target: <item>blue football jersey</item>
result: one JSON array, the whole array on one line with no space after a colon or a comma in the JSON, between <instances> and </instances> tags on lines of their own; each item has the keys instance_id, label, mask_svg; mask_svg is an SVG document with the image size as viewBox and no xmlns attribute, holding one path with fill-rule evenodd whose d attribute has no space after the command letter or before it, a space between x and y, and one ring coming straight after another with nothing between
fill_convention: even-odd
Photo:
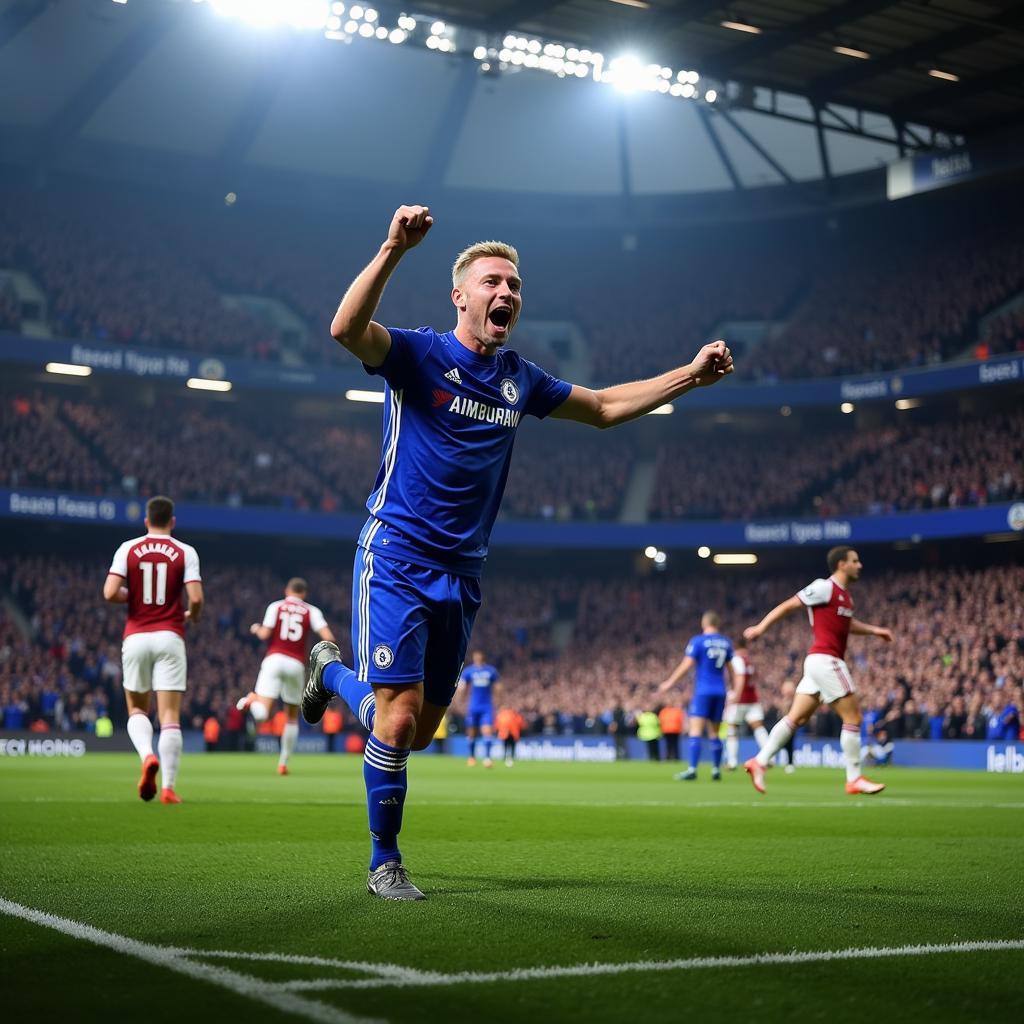
<instances>
[{"instance_id":1,"label":"blue football jersey","mask_svg":"<svg viewBox=\"0 0 1024 1024\"><path fill-rule=\"evenodd\" d=\"M485 664L480 666L474 665L466 666L461 675L461 681L469 685L469 708L491 707L492 703L494 685L500 677L498 672L493 666Z\"/></svg>"},{"instance_id":2,"label":"blue football jersey","mask_svg":"<svg viewBox=\"0 0 1024 1024\"><path fill-rule=\"evenodd\" d=\"M721 634L702 634L693 637L688 643L685 654L695 660L695 695L722 696L726 695L725 667L733 658L733 647L731 641Z\"/></svg>"},{"instance_id":3,"label":"blue football jersey","mask_svg":"<svg viewBox=\"0 0 1024 1024\"><path fill-rule=\"evenodd\" d=\"M427 327L413 331L390 329L391 348L382 366L365 370L383 377L386 383L382 459L374 487L366 504L370 515L358 541L365 549L391 558L467 576L479 576L506 483L516 431L523 414L543 418L557 408L571 392L571 385L550 375L512 350L503 350L493 357L478 356L460 343L452 332L440 334Z\"/></svg>"}]
</instances>

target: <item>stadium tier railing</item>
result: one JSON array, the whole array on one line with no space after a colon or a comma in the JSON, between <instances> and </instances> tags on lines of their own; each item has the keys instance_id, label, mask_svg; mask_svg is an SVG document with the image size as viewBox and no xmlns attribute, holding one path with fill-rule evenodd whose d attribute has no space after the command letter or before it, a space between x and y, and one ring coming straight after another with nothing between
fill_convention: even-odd
<instances>
[{"instance_id":1,"label":"stadium tier railing","mask_svg":"<svg viewBox=\"0 0 1024 1024\"><path fill-rule=\"evenodd\" d=\"M182 383L192 378L228 381L234 389L258 391L274 390L340 396L348 390L382 390L357 368L346 370L324 367L298 367L186 353L80 341L29 338L0 331L0 362L34 366L42 371L47 363L61 363L87 367L94 373ZM972 360L877 374L754 383L729 381L725 386L691 392L686 398L686 408L747 409L838 405L845 403L906 400L953 391L963 391L1024 382L1024 355L1016 353L980 361Z\"/></svg>"},{"instance_id":2,"label":"stadium tier railing","mask_svg":"<svg viewBox=\"0 0 1024 1024\"><path fill-rule=\"evenodd\" d=\"M933 539L1021 533L1024 539L1024 501L975 507L847 517L772 519L745 521L689 520L626 524L607 522L558 522L523 520L499 520L492 533L491 546L590 549L641 549L651 544L666 548L745 548L827 546L839 543L912 543ZM201 532L329 539L355 541L365 521L365 515L180 503L175 510L182 534ZM0 489L0 519L122 526L141 529L145 503L135 498L91 496L58 491Z\"/></svg>"}]
</instances>

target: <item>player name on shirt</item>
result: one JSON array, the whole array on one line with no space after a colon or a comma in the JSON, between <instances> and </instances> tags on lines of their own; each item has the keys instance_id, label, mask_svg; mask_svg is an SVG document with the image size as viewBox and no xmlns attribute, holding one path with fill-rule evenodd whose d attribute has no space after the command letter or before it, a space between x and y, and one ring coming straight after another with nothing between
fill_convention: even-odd
<instances>
[{"instance_id":1,"label":"player name on shirt","mask_svg":"<svg viewBox=\"0 0 1024 1024\"><path fill-rule=\"evenodd\" d=\"M160 554L166 556L170 562L174 562L180 557L181 553L180 549L170 544L154 542L147 542L132 549L132 554L137 557L140 558L148 554Z\"/></svg>"}]
</instances>

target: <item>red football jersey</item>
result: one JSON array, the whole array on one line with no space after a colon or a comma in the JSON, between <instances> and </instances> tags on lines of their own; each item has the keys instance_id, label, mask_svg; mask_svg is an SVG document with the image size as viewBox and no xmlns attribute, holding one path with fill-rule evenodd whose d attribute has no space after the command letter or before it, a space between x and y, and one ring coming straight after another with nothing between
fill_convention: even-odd
<instances>
[{"instance_id":1,"label":"red football jersey","mask_svg":"<svg viewBox=\"0 0 1024 1024\"><path fill-rule=\"evenodd\" d=\"M320 609L294 596L287 596L283 599L272 603L268 606L262 624L274 631L269 639L268 654L284 654L302 662L306 661L309 631L318 632L327 625L326 621Z\"/></svg>"},{"instance_id":2,"label":"red football jersey","mask_svg":"<svg viewBox=\"0 0 1024 1024\"><path fill-rule=\"evenodd\" d=\"M831 578L816 580L799 592L798 597L807 608L813 635L813 641L809 654L825 654L844 660L851 623L854 616L854 607L852 598L848 591Z\"/></svg>"},{"instance_id":3,"label":"red football jersey","mask_svg":"<svg viewBox=\"0 0 1024 1024\"><path fill-rule=\"evenodd\" d=\"M743 704L754 704L759 702L759 696L754 680L754 667L745 655L737 653L732 659L731 666L734 674L742 679L743 686L738 703Z\"/></svg>"},{"instance_id":4,"label":"red football jersey","mask_svg":"<svg viewBox=\"0 0 1024 1024\"><path fill-rule=\"evenodd\" d=\"M124 542L117 550L108 573L123 577L129 593L128 614L124 631L124 637L137 633L170 630L184 637L184 613L182 598L185 582L201 582L198 554L193 547L164 534L150 534Z\"/></svg>"}]
</instances>

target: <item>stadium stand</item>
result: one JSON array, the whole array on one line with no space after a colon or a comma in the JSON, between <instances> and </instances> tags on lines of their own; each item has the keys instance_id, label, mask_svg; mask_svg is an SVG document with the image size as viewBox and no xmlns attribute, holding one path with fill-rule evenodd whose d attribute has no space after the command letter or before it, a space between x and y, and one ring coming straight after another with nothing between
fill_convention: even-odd
<instances>
[{"instance_id":1,"label":"stadium stand","mask_svg":"<svg viewBox=\"0 0 1024 1024\"><path fill-rule=\"evenodd\" d=\"M656 474L649 515L660 520L789 515L879 514L894 511L981 505L1024 498L1024 411L994 409L948 422L912 421L873 429L820 431L813 446L802 438L777 437L766 447L762 433L715 435L713 467L709 467L707 440L687 435L686 440L664 440L653 452L648 434L626 431L611 435L568 424L539 428L529 423L517 445L502 513L505 518L562 520L616 519L635 461L656 454ZM11 488L51 488L90 494L141 496L164 491L186 501L305 510L359 512L372 486L380 459L380 428L374 417L358 416L341 423L306 422L285 412L228 406L216 413L166 399L149 408L56 398L44 392L4 392L0 421L7 441L0 455L0 483Z\"/></svg>"},{"instance_id":2,"label":"stadium stand","mask_svg":"<svg viewBox=\"0 0 1024 1024\"><path fill-rule=\"evenodd\" d=\"M793 226L782 250L775 232L731 226L704 233L646 232L624 251L622 235L595 230L575 239L523 227L514 230L524 264L528 317L576 321L589 341L595 381L619 381L664 371L729 322L766 320L782 326L742 359L739 374L757 379L822 376L932 364L971 350L978 337L978 319L1024 289L1024 247L1014 224L947 227L948 234L910 217L893 238L868 231L826 239L809 227ZM186 198L137 192L111 193L95 187L74 197L66 193L11 187L0 205L0 267L31 273L46 293L51 327L58 336L173 348L265 360L352 366L351 359L328 339L328 323L346 282L361 267L377 243L376 233L358 227L339 236L331 225L278 210L215 211ZM443 261L410 260L384 298L380 317L390 324L448 326L452 318L444 262L468 241L451 230L433 242ZM307 327L293 333L222 301L224 296L251 295L278 300ZM1019 342L1018 319L1000 319L989 331L992 352ZM13 327L18 317L8 301L0 301L0 324Z\"/></svg>"}]
</instances>

